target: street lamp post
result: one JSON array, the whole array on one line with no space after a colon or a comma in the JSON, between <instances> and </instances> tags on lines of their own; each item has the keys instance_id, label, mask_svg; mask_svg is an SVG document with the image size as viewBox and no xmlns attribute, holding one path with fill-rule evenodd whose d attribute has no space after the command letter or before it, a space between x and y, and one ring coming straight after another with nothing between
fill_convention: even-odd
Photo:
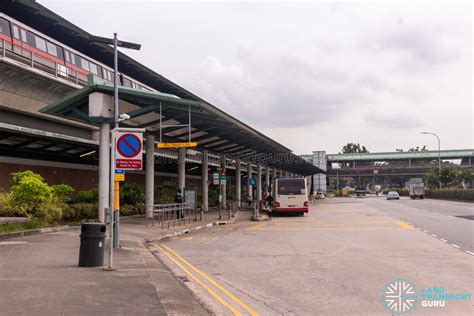
<instances>
[{"instance_id":1,"label":"street lamp post","mask_svg":"<svg viewBox=\"0 0 474 316\"><path fill-rule=\"evenodd\" d=\"M113 229L114 217L117 222L115 238L117 247L119 246L119 229L118 225L119 219L119 213L115 214L114 197L114 193L115 157L114 130L119 127L119 108L118 85L118 47L122 47L136 50L140 50L141 46L140 44L122 41L118 40L117 33L114 33L114 37L112 39L98 36L91 35L89 39L92 42L110 45L113 45L114 51L114 115L112 123L115 129L111 131L110 144L111 148L110 153L110 172L109 176L110 180L109 189L109 206L110 218L109 216L110 223L109 234L110 242L108 270L113 270L113 258L114 236L114 227Z\"/></svg>"},{"instance_id":2,"label":"street lamp post","mask_svg":"<svg viewBox=\"0 0 474 316\"><path fill-rule=\"evenodd\" d=\"M429 132L421 132L421 134L427 134L432 135L436 137L438 141L438 167L439 171L438 175L439 181L439 188L440 190L442 186L441 183L441 155L440 142L440 138L435 133Z\"/></svg>"}]
</instances>

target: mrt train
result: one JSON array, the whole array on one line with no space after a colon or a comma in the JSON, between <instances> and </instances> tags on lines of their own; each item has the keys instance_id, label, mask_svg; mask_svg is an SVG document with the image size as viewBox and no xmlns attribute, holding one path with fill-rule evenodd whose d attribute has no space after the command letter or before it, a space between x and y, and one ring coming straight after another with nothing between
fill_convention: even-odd
<instances>
[{"instance_id":1,"label":"mrt train","mask_svg":"<svg viewBox=\"0 0 474 316\"><path fill-rule=\"evenodd\" d=\"M83 85L87 84L87 75L91 73L109 82L113 82L113 70L105 65L93 60L73 49L25 25L0 12L0 52L9 57L23 63L28 64L45 71L73 82ZM120 82L122 86L153 91L155 90L126 76L123 74L119 74Z\"/></svg>"}]
</instances>

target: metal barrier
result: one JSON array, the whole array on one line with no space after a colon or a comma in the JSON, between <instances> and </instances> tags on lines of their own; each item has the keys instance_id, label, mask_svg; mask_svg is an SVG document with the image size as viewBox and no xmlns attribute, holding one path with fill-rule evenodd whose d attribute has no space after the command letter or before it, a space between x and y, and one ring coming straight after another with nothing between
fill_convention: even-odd
<instances>
[{"instance_id":1,"label":"metal barrier","mask_svg":"<svg viewBox=\"0 0 474 316\"><path fill-rule=\"evenodd\" d=\"M181 223L186 224L186 221L190 222L197 220L197 216L196 211L192 203L174 203L172 204L159 204L153 205L153 208L151 212L152 226L154 226L155 222L155 213L157 216L157 221L161 222L162 230L166 224L168 229L171 224L176 227L176 223L181 226ZM148 226L148 214L146 214L146 226Z\"/></svg>"}]
</instances>

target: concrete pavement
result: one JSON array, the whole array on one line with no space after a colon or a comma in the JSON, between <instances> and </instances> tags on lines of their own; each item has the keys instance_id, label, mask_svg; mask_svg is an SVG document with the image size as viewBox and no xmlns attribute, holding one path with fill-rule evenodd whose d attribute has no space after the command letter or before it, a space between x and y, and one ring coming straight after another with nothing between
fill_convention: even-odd
<instances>
[{"instance_id":1,"label":"concrete pavement","mask_svg":"<svg viewBox=\"0 0 474 316\"><path fill-rule=\"evenodd\" d=\"M412 313L416 315L472 315L474 311L472 300L445 301L444 307L422 307L433 302L422 298L421 291L440 287L447 293L472 293L474 281L474 257L426 234L370 204L364 199L327 199L311 206L310 213L304 217L275 217L271 222L240 223L227 227L219 227L189 236L178 237L156 245L160 256L175 272L191 280L187 284L205 300L214 301L214 310L219 314L232 314L230 307L242 313L251 313L243 307L248 306L251 311L265 315L281 314L310 315L332 315L353 314L390 315L389 310L384 305L382 294L385 286L394 279L402 278L416 285L418 302ZM192 279L189 274L194 275L202 285ZM225 306L220 300L226 301L229 306ZM218 295L218 300L209 290Z\"/></svg>"},{"instance_id":2,"label":"concrete pavement","mask_svg":"<svg viewBox=\"0 0 474 316\"><path fill-rule=\"evenodd\" d=\"M192 293L183 285L183 281L175 277L142 243L143 236L149 237L172 232L155 227L145 228L144 222L138 223L135 218L130 225L125 218L122 223L122 248L114 251L114 262L119 271L105 272L101 268L78 268L79 243L79 229L12 239L0 242L0 315L97 315L101 314L124 315L209 315L208 311ZM177 226L176 230L191 227ZM201 221L190 226L202 225Z\"/></svg>"}]
</instances>

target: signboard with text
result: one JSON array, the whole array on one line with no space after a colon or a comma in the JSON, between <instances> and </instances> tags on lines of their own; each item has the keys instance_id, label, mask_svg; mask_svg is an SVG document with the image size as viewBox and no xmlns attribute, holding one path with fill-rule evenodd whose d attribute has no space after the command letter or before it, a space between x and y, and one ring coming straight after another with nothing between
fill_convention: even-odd
<instances>
[{"instance_id":1,"label":"signboard with text","mask_svg":"<svg viewBox=\"0 0 474 316\"><path fill-rule=\"evenodd\" d=\"M161 149L166 148L186 148L197 147L198 142L177 142L175 143L159 143L157 144L157 148Z\"/></svg>"},{"instance_id":2,"label":"signboard with text","mask_svg":"<svg viewBox=\"0 0 474 316\"><path fill-rule=\"evenodd\" d=\"M117 169L128 170L142 170L142 156L143 144L142 133L120 132L116 133L115 142L116 156L115 160L116 162L115 166Z\"/></svg>"}]
</instances>

